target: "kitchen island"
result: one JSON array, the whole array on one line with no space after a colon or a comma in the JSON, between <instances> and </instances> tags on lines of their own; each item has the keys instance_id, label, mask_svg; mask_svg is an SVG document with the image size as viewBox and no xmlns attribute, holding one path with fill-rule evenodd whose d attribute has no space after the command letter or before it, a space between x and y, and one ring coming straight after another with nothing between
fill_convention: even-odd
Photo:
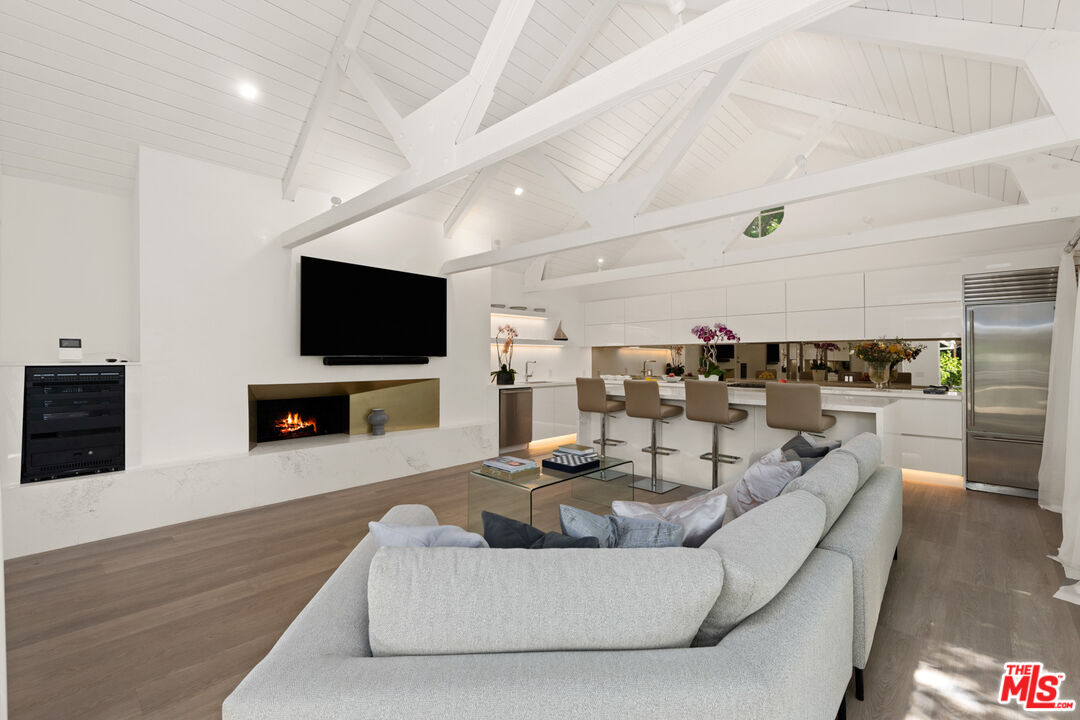
<instances>
[{"instance_id":1,"label":"kitchen island","mask_svg":"<svg viewBox=\"0 0 1080 720\"><path fill-rule=\"evenodd\" d=\"M874 432L883 438L883 460L887 464L921 470L958 475L962 473L962 394L926 395L919 390L886 390L822 387L822 411L837 418L836 424L825 433L826 439L846 441L862 432ZM721 483L741 476L750 463L793 437L794 431L770 428L765 423L765 390L756 388L729 388L729 403L750 413L747 419L721 432L721 452L741 457L740 463L719 465ZM704 488L711 487L711 464L698 456L711 450L712 430L711 424L689 420L682 414L660 427L658 444L679 449L679 453L659 458L662 478L669 481ZM609 454L630 459L649 458L640 450L649 444L650 424L648 420L628 417L620 411L609 420L608 437L626 441L628 445L608 448ZM599 437L599 415L581 412L579 419L579 441L586 445ZM659 380L662 402L685 405L685 389L682 381L671 383ZM623 399L624 389L621 381L607 381L607 394L613 398Z\"/></svg>"}]
</instances>

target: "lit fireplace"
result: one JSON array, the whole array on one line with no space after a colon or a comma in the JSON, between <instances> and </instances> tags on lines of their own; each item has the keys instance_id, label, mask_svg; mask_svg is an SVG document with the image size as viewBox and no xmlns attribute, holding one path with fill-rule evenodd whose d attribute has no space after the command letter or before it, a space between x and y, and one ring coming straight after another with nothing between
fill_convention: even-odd
<instances>
[{"instance_id":1,"label":"lit fireplace","mask_svg":"<svg viewBox=\"0 0 1080 720\"><path fill-rule=\"evenodd\" d=\"M295 413L289 412L275 423L275 426L282 437L298 437L318 434L317 423L315 419L303 419L299 413Z\"/></svg>"},{"instance_id":2,"label":"lit fireplace","mask_svg":"<svg viewBox=\"0 0 1080 720\"><path fill-rule=\"evenodd\" d=\"M347 432L349 419L349 399L347 395L335 395L281 399L258 400L255 405L256 421L256 443L319 436Z\"/></svg>"}]
</instances>

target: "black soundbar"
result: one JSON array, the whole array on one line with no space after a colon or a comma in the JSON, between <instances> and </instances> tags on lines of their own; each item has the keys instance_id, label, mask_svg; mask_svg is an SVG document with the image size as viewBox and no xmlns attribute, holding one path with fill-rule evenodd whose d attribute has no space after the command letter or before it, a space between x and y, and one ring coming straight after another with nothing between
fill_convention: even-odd
<instances>
[{"instance_id":1,"label":"black soundbar","mask_svg":"<svg viewBox=\"0 0 1080 720\"><path fill-rule=\"evenodd\" d=\"M325 356L323 360L324 365L332 366L343 365L386 365L409 364L428 364L430 359L426 356Z\"/></svg>"}]
</instances>

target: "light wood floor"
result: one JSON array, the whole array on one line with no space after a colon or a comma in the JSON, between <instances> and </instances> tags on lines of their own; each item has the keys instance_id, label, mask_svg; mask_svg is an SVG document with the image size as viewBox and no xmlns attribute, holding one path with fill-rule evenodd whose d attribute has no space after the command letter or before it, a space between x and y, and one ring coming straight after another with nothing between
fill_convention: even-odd
<instances>
[{"instance_id":1,"label":"light wood floor","mask_svg":"<svg viewBox=\"0 0 1080 720\"><path fill-rule=\"evenodd\" d=\"M466 523L466 466L396 480L22 558L6 563L6 583L10 717L14 720L97 718L102 720L220 718L220 703L268 649L374 521L396 503L427 503L444 523ZM899 561L894 565L866 677L867 701L849 701L849 718L968 718L1013 719L1033 717L993 701L1003 661L1042 660L1053 670L1067 673L1065 698L1080 698L1080 608L1049 598L1062 580L1058 566L1045 557L1061 540L1057 516L1039 510L1032 501L974 493L912 477L905 479L904 528ZM689 493L677 491L662 497L670 501Z\"/></svg>"}]
</instances>

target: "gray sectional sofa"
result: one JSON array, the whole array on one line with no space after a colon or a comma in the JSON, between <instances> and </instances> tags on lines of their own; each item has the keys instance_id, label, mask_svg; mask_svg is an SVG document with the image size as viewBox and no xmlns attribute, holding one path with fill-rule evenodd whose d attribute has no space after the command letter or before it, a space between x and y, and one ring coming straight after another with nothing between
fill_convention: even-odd
<instances>
[{"instance_id":1,"label":"gray sectional sofa","mask_svg":"<svg viewBox=\"0 0 1080 720\"><path fill-rule=\"evenodd\" d=\"M556 550L549 553L650 553L635 557L638 564L663 563L664 553L716 552L723 567L723 584L693 647L640 650L593 650L373 657L369 641L368 582L376 549L370 535L362 540L263 659L223 703L223 720L416 718L653 717L831 720L842 706L853 668L864 669L899 530L900 510L899 470L880 466L880 441L865 434L825 458L779 497L726 523L698 550ZM418 525L437 523L428 507L414 505L394 507L383 520ZM514 561L516 550L495 551L417 547L416 552L490 552L493 564ZM502 594L477 596L495 612L524 589L515 587ZM549 621L557 624L560 612L575 611L555 605ZM720 642L698 642L712 633ZM380 556L380 570L385 570L389 558ZM612 588L613 592L633 593L633 588ZM468 636L469 627L453 630Z\"/></svg>"}]
</instances>

